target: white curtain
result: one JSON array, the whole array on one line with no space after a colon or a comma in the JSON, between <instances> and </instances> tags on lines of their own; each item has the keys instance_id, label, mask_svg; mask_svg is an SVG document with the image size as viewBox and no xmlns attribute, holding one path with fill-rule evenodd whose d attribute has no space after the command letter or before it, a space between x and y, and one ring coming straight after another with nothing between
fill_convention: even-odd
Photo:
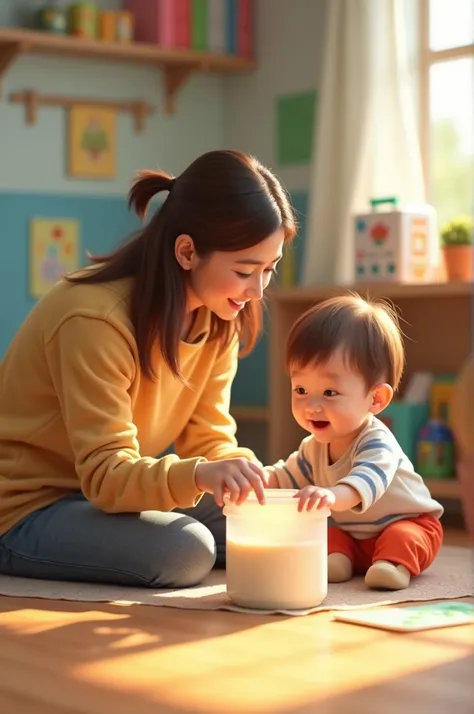
<instances>
[{"instance_id":1,"label":"white curtain","mask_svg":"<svg viewBox=\"0 0 474 714\"><path fill-rule=\"evenodd\" d=\"M414 86L416 66L413 62L408 41L404 0L327 0L327 23L318 115L316 119L304 266L302 280L305 285L336 283L345 284L354 281L353 256L353 217L355 213L368 212L370 198L397 196L402 204L425 202L425 190L418 137ZM418 4L411 0L411 7Z\"/></svg>"}]
</instances>

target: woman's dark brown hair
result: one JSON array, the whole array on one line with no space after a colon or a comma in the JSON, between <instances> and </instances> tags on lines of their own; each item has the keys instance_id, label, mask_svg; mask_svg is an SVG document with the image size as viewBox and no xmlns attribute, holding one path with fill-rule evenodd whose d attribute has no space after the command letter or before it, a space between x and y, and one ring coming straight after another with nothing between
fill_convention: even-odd
<instances>
[{"instance_id":1,"label":"woman's dark brown hair","mask_svg":"<svg viewBox=\"0 0 474 714\"><path fill-rule=\"evenodd\" d=\"M163 171L142 171L129 192L129 204L141 219L145 217L149 203L156 194L167 190L169 194L148 223L136 236L108 256L93 256L90 260L98 266L93 270L71 275L67 278L74 283L99 283L134 277L131 298L131 315L142 370L150 378L154 377L151 355L154 344L158 341L164 360L175 375L180 376L178 353L180 337L186 314L186 274L175 258L175 240L181 233L192 237L198 256L205 257L216 251L239 251L256 245L283 227L285 242L291 241L296 231L295 219L288 197L276 177L253 157L235 151L217 150L202 154L175 179ZM262 307L258 301L250 300L242 310L236 322L230 323L212 315L211 337L229 342L237 328L242 354L248 353L256 343L262 326Z\"/></svg>"}]
</instances>

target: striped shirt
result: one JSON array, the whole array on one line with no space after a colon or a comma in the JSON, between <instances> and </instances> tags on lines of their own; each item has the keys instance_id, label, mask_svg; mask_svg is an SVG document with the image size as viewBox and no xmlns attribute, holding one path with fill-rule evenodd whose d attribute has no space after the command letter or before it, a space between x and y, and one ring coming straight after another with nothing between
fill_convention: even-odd
<instances>
[{"instance_id":1,"label":"striped shirt","mask_svg":"<svg viewBox=\"0 0 474 714\"><path fill-rule=\"evenodd\" d=\"M432 498L426 485L402 450L391 431L376 417L371 417L369 423L357 437L343 456L337 462L330 464L328 444L320 444L311 435L302 441L298 450L290 455L286 462L281 460L269 469L275 473L279 488L300 489L310 484L326 488L333 487L337 484L347 484L357 491L362 501L350 511L332 512L332 523L358 539L374 537L392 522L427 514L439 519L443 513L443 507Z\"/></svg>"}]
</instances>

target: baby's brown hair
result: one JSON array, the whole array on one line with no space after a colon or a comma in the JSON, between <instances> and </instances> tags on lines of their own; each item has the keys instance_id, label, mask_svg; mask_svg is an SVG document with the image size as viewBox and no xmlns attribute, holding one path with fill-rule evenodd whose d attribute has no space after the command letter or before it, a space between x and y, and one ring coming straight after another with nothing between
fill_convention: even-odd
<instances>
[{"instance_id":1,"label":"baby's brown hair","mask_svg":"<svg viewBox=\"0 0 474 714\"><path fill-rule=\"evenodd\" d=\"M368 390L381 382L389 384L395 392L399 384L403 371L405 358L403 341L398 317L396 312L386 301L365 299L358 295L352 293L347 295L330 298L315 305L298 318L291 328L287 343L286 356L287 369L296 366L304 368L310 364L324 364L335 351L341 348L349 366L363 377Z\"/></svg>"}]
</instances>

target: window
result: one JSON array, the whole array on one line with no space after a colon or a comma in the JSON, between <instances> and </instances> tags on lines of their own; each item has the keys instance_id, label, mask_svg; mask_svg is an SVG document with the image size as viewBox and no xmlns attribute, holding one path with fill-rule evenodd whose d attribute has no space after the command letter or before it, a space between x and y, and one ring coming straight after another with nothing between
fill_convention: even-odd
<instances>
[{"instance_id":1,"label":"window","mask_svg":"<svg viewBox=\"0 0 474 714\"><path fill-rule=\"evenodd\" d=\"M422 68L421 104L423 160L430 202L437 208L439 225L461 214L474 214L474 0L422 0L423 10L421 20Z\"/></svg>"}]
</instances>

